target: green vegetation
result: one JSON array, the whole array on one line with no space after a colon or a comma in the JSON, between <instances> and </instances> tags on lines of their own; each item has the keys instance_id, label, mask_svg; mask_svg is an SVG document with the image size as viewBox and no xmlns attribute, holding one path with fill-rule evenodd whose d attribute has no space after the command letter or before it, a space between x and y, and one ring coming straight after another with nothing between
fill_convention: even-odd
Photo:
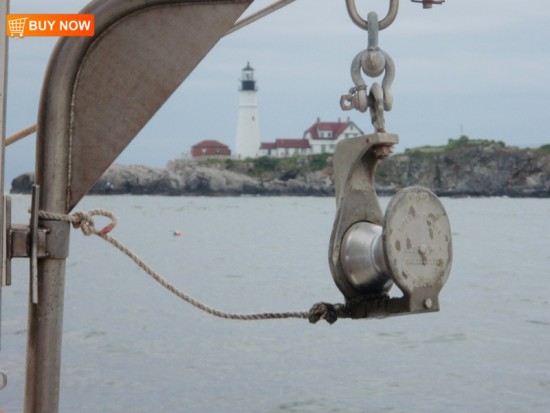
<instances>
[{"instance_id":1,"label":"green vegetation","mask_svg":"<svg viewBox=\"0 0 550 413\"><path fill-rule=\"evenodd\" d=\"M423 146L405 150L405 153L410 156L420 159L431 159L436 155L445 154L455 150L458 150L464 148L481 147L491 145L496 145L502 147L506 147L505 143L501 141L482 139L470 139L467 135L463 135L456 139L449 139L447 145L435 146Z\"/></svg>"},{"instance_id":2,"label":"green vegetation","mask_svg":"<svg viewBox=\"0 0 550 413\"><path fill-rule=\"evenodd\" d=\"M535 150L535 152L539 154L544 155L550 154L550 144L545 144Z\"/></svg>"},{"instance_id":3,"label":"green vegetation","mask_svg":"<svg viewBox=\"0 0 550 413\"><path fill-rule=\"evenodd\" d=\"M333 154L322 154L320 155L294 156L283 158L268 157L266 156L249 160L253 165L253 169L251 173L257 176L263 176L267 174L277 174L281 175L281 179L290 179L302 174L325 169L328 164L328 160Z\"/></svg>"},{"instance_id":4,"label":"green vegetation","mask_svg":"<svg viewBox=\"0 0 550 413\"><path fill-rule=\"evenodd\" d=\"M218 158L211 158L198 161L198 164L202 166L223 169L259 177L271 178L276 176L280 179L286 180L310 172L322 170L329 166L329 160L333 155L325 152L325 154L301 156L294 156L283 158L271 157L265 156L257 158L248 158L244 160L237 160L228 158L224 159Z\"/></svg>"},{"instance_id":5,"label":"green vegetation","mask_svg":"<svg viewBox=\"0 0 550 413\"><path fill-rule=\"evenodd\" d=\"M280 167L281 159L272 157L263 156L258 158L252 159L252 163L254 168L254 175L260 175L264 174L268 172L273 172L278 171Z\"/></svg>"},{"instance_id":6,"label":"green vegetation","mask_svg":"<svg viewBox=\"0 0 550 413\"><path fill-rule=\"evenodd\" d=\"M249 158L242 160L227 158L211 158L197 161L199 165L208 167L228 170L260 178L288 180L316 171L325 170L330 174L331 161L333 154L327 153L323 154L302 156L296 155L284 158L271 157L265 156L257 158ZM456 151L471 148L491 146L506 147L505 142L485 139L472 139L464 135L456 139L449 139L447 145L433 146L423 146L405 150L405 155L414 160L426 160L438 163L438 157ZM375 176L379 179L384 179L391 174L384 168L384 163L379 163ZM550 155L550 143L532 151L541 155ZM396 153L397 157L402 156Z\"/></svg>"}]
</instances>

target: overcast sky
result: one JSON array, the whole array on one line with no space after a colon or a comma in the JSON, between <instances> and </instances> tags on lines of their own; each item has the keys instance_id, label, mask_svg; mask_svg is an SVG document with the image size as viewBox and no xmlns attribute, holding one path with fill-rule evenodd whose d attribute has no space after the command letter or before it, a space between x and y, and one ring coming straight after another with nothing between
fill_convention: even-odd
<instances>
[{"instance_id":1,"label":"overcast sky","mask_svg":"<svg viewBox=\"0 0 550 413\"><path fill-rule=\"evenodd\" d=\"M421 145L438 145L465 134L472 138L501 140L510 145L537 147L550 142L550 0L534 0L522 2L515 0L447 0L445 4L427 10L408 0L401 0L399 14L393 25L380 33L379 46L392 56L398 71L393 85L394 109L385 115L387 130L401 136L397 151ZM348 116L368 134L372 129L368 113L340 111L339 100L353 85L349 73L351 62L355 55L367 46L367 33L353 24L347 14L344 0L298 0L269 16L222 39L122 154L116 162L162 167L170 160L189 152L191 145L205 139L216 139L234 148L239 96L238 88L241 70L249 60L257 78L261 141L272 141L278 138L299 138L318 118L331 122ZM12 38L9 43L9 63L7 125L8 136L36 122L38 102L46 64L56 38ZM15 175L34 170L35 135L6 148L6 191ZM11 0L11 13L76 13L86 4L87 0ZM371 9L384 16L390 0L357 0L359 10L365 16ZM256 0L247 13L270 4L269 0Z\"/></svg>"}]
</instances>

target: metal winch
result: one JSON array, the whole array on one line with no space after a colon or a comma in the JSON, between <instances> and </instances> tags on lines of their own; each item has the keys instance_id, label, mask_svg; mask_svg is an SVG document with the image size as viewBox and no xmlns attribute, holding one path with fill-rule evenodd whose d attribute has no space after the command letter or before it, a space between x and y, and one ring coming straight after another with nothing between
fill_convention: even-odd
<instances>
[{"instance_id":1,"label":"metal winch","mask_svg":"<svg viewBox=\"0 0 550 413\"><path fill-rule=\"evenodd\" d=\"M341 141L337 146L333 161L337 210L329 246L329 264L334 281L346 299L345 305L318 304L312 311L314 320L322 318L332 322L341 317L364 318L434 311L439 311L439 294L449 276L452 260L452 234L447 214L440 200L428 189L418 186L404 188L393 197L383 214L375 189L374 180L377 165L391 153L393 145L398 144L398 135L385 132L384 111L391 110L393 102L391 87L395 74L395 65L389 54L378 47L378 31L389 27L397 15L398 0L391 0L387 16L379 21L376 13L371 12L366 20L362 19L356 9L354 0L346 0L348 11L355 24L368 31L368 47L354 58L351 67L351 76L354 83L348 94L341 97L340 103L343 110L370 111L374 133ZM381 85L374 83L368 88L360 72L370 77L384 76ZM391 298L388 294L395 284L403 296ZM423 2L432 5L442 2Z\"/></svg>"},{"instance_id":2,"label":"metal winch","mask_svg":"<svg viewBox=\"0 0 550 413\"><path fill-rule=\"evenodd\" d=\"M347 300L342 316L354 318L377 317L417 312L439 311L439 293L449 276L452 260L452 235L447 213L438 198L428 189L418 186L408 187L398 192L391 200L383 214L374 186L374 179L376 167L387 147L397 142L397 136L393 134L376 133L342 141L338 146L334 159L337 211L329 246L329 262L334 281ZM394 284L403 292L403 297L391 298L387 295Z\"/></svg>"}]
</instances>

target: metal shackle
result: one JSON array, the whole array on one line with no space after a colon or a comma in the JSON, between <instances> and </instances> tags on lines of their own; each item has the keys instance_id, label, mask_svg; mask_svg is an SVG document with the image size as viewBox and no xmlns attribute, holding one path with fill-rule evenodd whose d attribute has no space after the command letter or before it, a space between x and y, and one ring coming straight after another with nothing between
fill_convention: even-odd
<instances>
[{"instance_id":1,"label":"metal shackle","mask_svg":"<svg viewBox=\"0 0 550 413\"><path fill-rule=\"evenodd\" d=\"M365 30L368 30L369 26L368 21L363 19L358 12L356 7L355 0L346 0L346 4L349 16L356 25ZM388 27L392 24L396 17L398 12L399 4L399 0L390 0L390 3L387 15L383 19L379 21L379 29L382 30Z\"/></svg>"}]
</instances>

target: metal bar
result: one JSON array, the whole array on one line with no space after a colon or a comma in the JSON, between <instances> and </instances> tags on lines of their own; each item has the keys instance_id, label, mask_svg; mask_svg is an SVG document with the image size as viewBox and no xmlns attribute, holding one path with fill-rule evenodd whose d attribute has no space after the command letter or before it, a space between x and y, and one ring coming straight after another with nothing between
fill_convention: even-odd
<instances>
[{"instance_id":1,"label":"metal bar","mask_svg":"<svg viewBox=\"0 0 550 413\"><path fill-rule=\"evenodd\" d=\"M11 286L11 266L8 249L9 249L9 239L8 232L11 226L11 197L6 195L5 200L5 210L4 229L2 235L4 239L4 249L5 255L4 259L3 264L5 271L4 282L4 286Z\"/></svg>"},{"instance_id":2,"label":"metal bar","mask_svg":"<svg viewBox=\"0 0 550 413\"><path fill-rule=\"evenodd\" d=\"M0 3L0 337L1 335L1 287L6 283L4 247L5 235L5 211L4 188L5 152L5 131L6 107L7 101L6 97L7 87L8 51L8 41L5 24L9 10L9 0Z\"/></svg>"},{"instance_id":3,"label":"metal bar","mask_svg":"<svg viewBox=\"0 0 550 413\"><path fill-rule=\"evenodd\" d=\"M32 202L31 207L30 230L30 278L31 292L31 301L33 304L37 304L39 299L38 290L38 215L39 207L38 203L39 201L40 187L37 185L32 185Z\"/></svg>"},{"instance_id":4,"label":"metal bar","mask_svg":"<svg viewBox=\"0 0 550 413\"><path fill-rule=\"evenodd\" d=\"M251 15L236 22L230 30L225 34L227 35L232 33L256 21L289 4L296 0L280 0L271 5L266 7Z\"/></svg>"}]
</instances>

